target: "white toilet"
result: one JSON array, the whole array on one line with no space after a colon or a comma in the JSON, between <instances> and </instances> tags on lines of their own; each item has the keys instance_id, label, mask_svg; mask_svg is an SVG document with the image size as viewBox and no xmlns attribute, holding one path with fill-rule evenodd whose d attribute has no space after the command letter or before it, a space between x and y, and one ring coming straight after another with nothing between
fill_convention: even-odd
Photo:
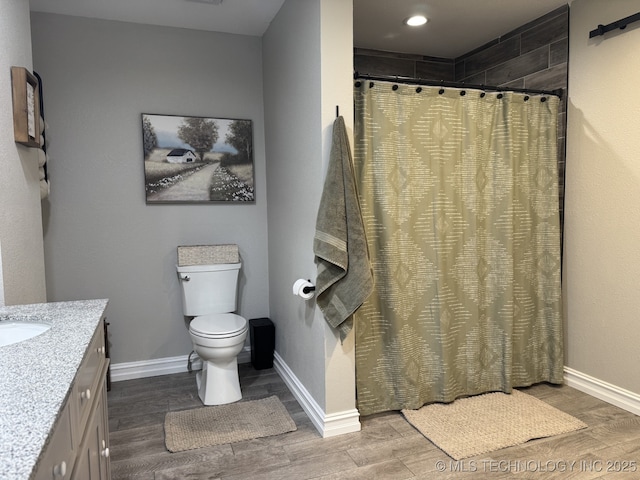
<instances>
[{"instance_id":1,"label":"white toilet","mask_svg":"<svg viewBox=\"0 0 640 480\"><path fill-rule=\"evenodd\" d=\"M233 313L236 309L237 289L238 279L241 263L177 266L178 275L182 289L184 316L194 317L190 324L189 332L195 351L203 362L203 368L196 376L199 397L205 405L217 405L235 402L242 398L238 374L237 357L243 348L248 329L246 319Z\"/></svg>"}]
</instances>

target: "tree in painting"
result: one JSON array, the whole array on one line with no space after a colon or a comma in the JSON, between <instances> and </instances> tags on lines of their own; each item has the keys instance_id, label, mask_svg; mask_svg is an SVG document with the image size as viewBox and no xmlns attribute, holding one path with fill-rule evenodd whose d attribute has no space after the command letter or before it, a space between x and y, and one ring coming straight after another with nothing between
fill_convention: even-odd
<instances>
[{"instance_id":1,"label":"tree in painting","mask_svg":"<svg viewBox=\"0 0 640 480\"><path fill-rule=\"evenodd\" d=\"M234 120L229 127L229 132L226 136L226 142L234 147L238 152L238 157L236 163L251 163L252 159L252 133L251 122L247 120Z\"/></svg>"},{"instance_id":2,"label":"tree in painting","mask_svg":"<svg viewBox=\"0 0 640 480\"><path fill-rule=\"evenodd\" d=\"M147 158L154 148L158 147L158 141L156 133L154 128L150 120L145 116L143 116L143 142L144 158Z\"/></svg>"},{"instance_id":3,"label":"tree in painting","mask_svg":"<svg viewBox=\"0 0 640 480\"><path fill-rule=\"evenodd\" d=\"M205 118L187 117L179 127L177 133L179 138L185 143L191 146L200 158L200 161L204 161L204 155L211 150L218 138L218 126L216 122Z\"/></svg>"}]
</instances>

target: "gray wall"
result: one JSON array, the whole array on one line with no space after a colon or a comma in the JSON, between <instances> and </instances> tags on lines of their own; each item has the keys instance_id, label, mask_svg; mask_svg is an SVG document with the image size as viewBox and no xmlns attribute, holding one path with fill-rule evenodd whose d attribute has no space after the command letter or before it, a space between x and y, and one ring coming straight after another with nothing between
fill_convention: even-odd
<instances>
[{"instance_id":1,"label":"gray wall","mask_svg":"<svg viewBox=\"0 0 640 480\"><path fill-rule=\"evenodd\" d=\"M355 408L355 383L352 339L341 345L312 301L307 302L292 295L292 285L297 278L315 279L316 271L312 247L316 219L330 147L330 138L337 104L349 127L353 124L352 69L352 2L343 0L287 0L263 38L265 110L268 168L269 275L271 316L276 325L276 350L326 414Z\"/></svg>"},{"instance_id":2,"label":"gray wall","mask_svg":"<svg viewBox=\"0 0 640 480\"><path fill-rule=\"evenodd\" d=\"M637 155L640 150L640 92L637 87L640 58L640 24L636 23L602 36L589 39L589 32L601 24L605 25L637 13L639 5L636 0L612 0L605 3L597 0L575 0L571 7L570 57L568 113L565 257L564 267L567 334L567 364L569 368L596 379L606 388L611 384L632 392L635 396L623 392L639 413L640 377L638 372L640 344L638 278L640 270L640 163Z\"/></svg>"},{"instance_id":3,"label":"gray wall","mask_svg":"<svg viewBox=\"0 0 640 480\"><path fill-rule=\"evenodd\" d=\"M43 77L46 121L49 125L51 194L44 210L46 271L49 301L95 298L110 298L108 313L113 364L187 355L192 349L183 318L175 266L177 245L238 243L243 260L239 313L248 318L268 316L267 227L261 49L261 38L46 14L32 13L34 67ZM145 205L141 134L141 113L167 114L252 119L254 129L256 200L253 204L228 205L212 204Z\"/></svg>"},{"instance_id":4,"label":"gray wall","mask_svg":"<svg viewBox=\"0 0 640 480\"><path fill-rule=\"evenodd\" d=\"M44 302L46 298L41 210L37 150L14 143L11 78L10 71L11 66L20 66L32 70L31 38L28 1L22 0L3 0L0 4L0 103L0 186L0 305L8 305Z\"/></svg>"}]
</instances>

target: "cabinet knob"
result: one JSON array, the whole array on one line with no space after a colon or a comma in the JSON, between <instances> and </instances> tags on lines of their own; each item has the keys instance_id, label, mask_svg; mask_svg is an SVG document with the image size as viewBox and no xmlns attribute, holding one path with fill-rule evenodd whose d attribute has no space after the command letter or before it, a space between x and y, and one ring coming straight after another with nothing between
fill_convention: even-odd
<instances>
[{"instance_id":1,"label":"cabinet knob","mask_svg":"<svg viewBox=\"0 0 640 480\"><path fill-rule=\"evenodd\" d=\"M109 453L109 448L106 448L102 450L101 455L105 458L109 458L110 452Z\"/></svg>"},{"instance_id":2,"label":"cabinet knob","mask_svg":"<svg viewBox=\"0 0 640 480\"><path fill-rule=\"evenodd\" d=\"M97 353L102 354L106 353L104 352L106 351L104 346L102 346L97 348Z\"/></svg>"},{"instance_id":3,"label":"cabinet knob","mask_svg":"<svg viewBox=\"0 0 640 480\"><path fill-rule=\"evenodd\" d=\"M64 477L66 474L66 470L67 466L65 461L63 461L59 464L54 466L53 473L54 473L54 477Z\"/></svg>"},{"instance_id":4,"label":"cabinet knob","mask_svg":"<svg viewBox=\"0 0 640 480\"><path fill-rule=\"evenodd\" d=\"M91 394L90 389L84 390L86 391L81 392L81 398L84 400L88 400L91 398Z\"/></svg>"}]
</instances>

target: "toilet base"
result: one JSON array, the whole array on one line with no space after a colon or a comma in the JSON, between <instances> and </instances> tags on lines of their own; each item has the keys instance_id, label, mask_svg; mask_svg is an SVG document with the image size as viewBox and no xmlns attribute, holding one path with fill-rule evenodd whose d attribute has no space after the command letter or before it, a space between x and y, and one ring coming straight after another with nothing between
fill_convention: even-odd
<instances>
[{"instance_id":1,"label":"toilet base","mask_svg":"<svg viewBox=\"0 0 640 480\"><path fill-rule=\"evenodd\" d=\"M203 367L201 371L196 373L196 381L199 397L204 405L219 405L231 403L241 400L242 396L240 386L238 372L237 359L235 356L231 361L225 362L221 362L203 361Z\"/></svg>"}]
</instances>

